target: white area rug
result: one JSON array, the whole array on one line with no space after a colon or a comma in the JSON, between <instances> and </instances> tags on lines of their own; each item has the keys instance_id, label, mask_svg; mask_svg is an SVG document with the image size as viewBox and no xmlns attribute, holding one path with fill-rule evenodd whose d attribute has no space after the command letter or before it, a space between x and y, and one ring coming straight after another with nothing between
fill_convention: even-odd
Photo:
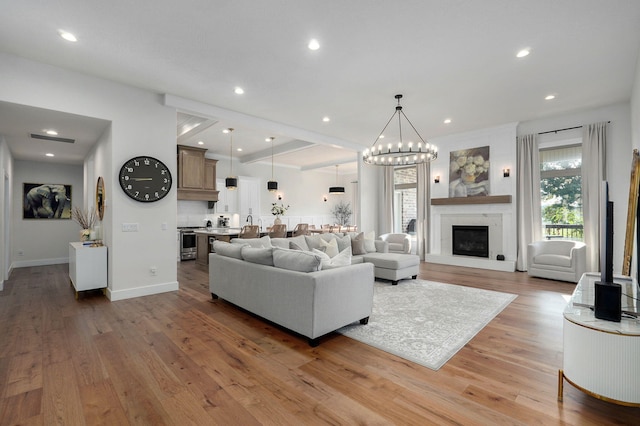
<instances>
[{"instance_id":1,"label":"white area rug","mask_svg":"<svg viewBox=\"0 0 640 426\"><path fill-rule=\"evenodd\" d=\"M513 300L517 295L423 280L402 280L396 287L389 283L375 282L373 312L367 325L356 323L340 328L338 332L349 337L437 371L443 365Z\"/></svg>"}]
</instances>

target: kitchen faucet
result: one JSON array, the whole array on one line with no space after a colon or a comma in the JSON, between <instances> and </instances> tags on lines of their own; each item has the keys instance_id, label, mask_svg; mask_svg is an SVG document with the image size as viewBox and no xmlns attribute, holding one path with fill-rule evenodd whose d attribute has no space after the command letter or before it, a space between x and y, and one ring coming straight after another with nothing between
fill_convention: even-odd
<instances>
[{"instance_id":1,"label":"kitchen faucet","mask_svg":"<svg viewBox=\"0 0 640 426\"><path fill-rule=\"evenodd\" d=\"M247 217L246 222L249 222L251 226L252 224L253 226L253 219L251 214L250 213Z\"/></svg>"},{"instance_id":2,"label":"kitchen faucet","mask_svg":"<svg viewBox=\"0 0 640 426\"><path fill-rule=\"evenodd\" d=\"M259 226L259 230L262 231L262 220L260 217L258 220Z\"/></svg>"}]
</instances>

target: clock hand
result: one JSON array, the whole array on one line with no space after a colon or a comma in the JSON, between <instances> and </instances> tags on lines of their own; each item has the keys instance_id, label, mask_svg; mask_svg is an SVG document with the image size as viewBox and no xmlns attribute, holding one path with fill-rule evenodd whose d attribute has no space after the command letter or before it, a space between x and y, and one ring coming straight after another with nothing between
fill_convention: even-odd
<instances>
[{"instance_id":1,"label":"clock hand","mask_svg":"<svg viewBox=\"0 0 640 426\"><path fill-rule=\"evenodd\" d=\"M132 178L132 180L139 181L151 181L154 179L149 177L150 178Z\"/></svg>"}]
</instances>

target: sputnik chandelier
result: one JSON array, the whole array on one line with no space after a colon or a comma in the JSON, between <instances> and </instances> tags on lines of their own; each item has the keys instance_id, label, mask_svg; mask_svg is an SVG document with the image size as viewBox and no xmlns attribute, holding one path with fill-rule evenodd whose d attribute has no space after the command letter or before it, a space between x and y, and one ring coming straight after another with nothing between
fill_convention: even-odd
<instances>
[{"instance_id":1,"label":"sputnik chandelier","mask_svg":"<svg viewBox=\"0 0 640 426\"><path fill-rule=\"evenodd\" d=\"M363 154L363 161L367 164L386 166L408 165L417 164L433 161L437 158L437 147L428 143L423 139L402 110L400 100L403 96L401 93L394 96L398 103L393 114L370 149L365 150ZM396 140L386 144L382 143L381 139L385 138L385 132L387 128L397 114L399 132ZM402 119L403 117L413 130L417 136L418 140L410 140L404 143L402 129Z\"/></svg>"}]
</instances>

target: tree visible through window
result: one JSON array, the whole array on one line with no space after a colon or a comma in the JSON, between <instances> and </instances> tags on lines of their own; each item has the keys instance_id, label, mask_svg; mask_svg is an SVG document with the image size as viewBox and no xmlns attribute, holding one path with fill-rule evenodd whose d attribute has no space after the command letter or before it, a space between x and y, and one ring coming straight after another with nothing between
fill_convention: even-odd
<instances>
[{"instance_id":1,"label":"tree visible through window","mask_svg":"<svg viewBox=\"0 0 640 426\"><path fill-rule=\"evenodd\" d=\"M541 202L543 226L543 234L548 239L555 238L577 240L583 240L583 224L581 183L581 165L582 161L581 146L567 146L558 148L540 150L541 180Z\"/></svg>"}]
</instances>

